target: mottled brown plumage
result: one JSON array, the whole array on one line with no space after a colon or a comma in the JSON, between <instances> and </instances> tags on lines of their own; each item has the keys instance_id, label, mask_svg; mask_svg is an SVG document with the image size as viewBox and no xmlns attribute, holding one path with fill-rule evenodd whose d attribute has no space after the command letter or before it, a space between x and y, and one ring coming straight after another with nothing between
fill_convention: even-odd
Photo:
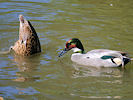
<instances>
[{"instance_id":1,"label":"mottled brown plumage","mask_svg":"<svg viewBox=\"0 0 133 100\"><path fill-rule=\"evenodd\" d=\"M19 15L20 24L19 31L19 39L12 48L16 54L20 55L27 56L31 55L35 53L41 52L41 48L40 44L39 39L36 32L34 28L31 24L30 21L25 20L27 19L24 19L23 15Z\"/></svg>"}]
</instances>

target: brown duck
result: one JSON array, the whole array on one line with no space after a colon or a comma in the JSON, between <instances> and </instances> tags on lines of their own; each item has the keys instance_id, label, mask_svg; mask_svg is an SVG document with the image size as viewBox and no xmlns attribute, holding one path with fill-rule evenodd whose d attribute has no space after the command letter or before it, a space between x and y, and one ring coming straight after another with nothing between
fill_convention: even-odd
<instances>
[{"instance_id":1,"label":"brown duck","mask_svg":"<svg viewBox=\"0 0 133 100\"><path fill-rule=\"evenodd\" d=\"M18 55L28 56L36 53L41 52L41 48L39 39L36 32L34 28L31 24L29 20L28 22L24 17L23 15L19 15L20 26L19 29L19 40L15 42L14 46L11 47L12 50Z\"/></svg>"}]
</instances>

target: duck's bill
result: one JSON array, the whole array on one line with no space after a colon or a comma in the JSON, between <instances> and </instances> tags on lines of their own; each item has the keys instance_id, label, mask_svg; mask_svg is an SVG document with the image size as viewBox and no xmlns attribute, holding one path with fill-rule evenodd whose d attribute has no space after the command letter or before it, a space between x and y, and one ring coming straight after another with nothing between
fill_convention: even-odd
<instances>
[{"instance_id":1,"label":"duck's bill","mask_svg":"<svg viewBox=\"0 0 133 100\"><path fill-rule=\"evenodd\" d=\"M61 51L58 56L59 57L63 56L66 52L67 54L67 51L70 51L68 49L64 48L65 49Z\"/></svg>"}]
</instances>

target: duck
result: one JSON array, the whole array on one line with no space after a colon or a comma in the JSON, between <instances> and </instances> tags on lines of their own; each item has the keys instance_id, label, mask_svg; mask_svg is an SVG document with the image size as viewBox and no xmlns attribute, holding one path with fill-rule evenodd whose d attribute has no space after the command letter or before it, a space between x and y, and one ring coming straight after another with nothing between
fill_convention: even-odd
<instances>
[{"instance_id":1,"label":"duck","mask_svg":"<svg viewBox=\"0 0 133 100\"><path fill-rule=\"evenodd\" d=\"M99 67L120 67L124 68L124 67L127 63L131 61L131 57L130 59L128 55L126 52L111 50L107 49L95 49L90 51L86 53L85 52L84 48L81 42L78 38L73 38L67 41L64 49L59 53L58 57L60 57L64 55L66 53L71 50L74 52L71 56L71 60L76 63L80 65L90 66Z\"/></svg>"},{"instance_id":2,"label":"duck","mask_svg":"<svg viewBox=\"0 0 133 100\"><path fill-rule=\"evenodd\" d=\"M36 32L34 28L30 22L31 21L26 20L26 18L24 18L24 16L20 14L19 17L20 24L19 27L19 39L15 42L14 46L11 46L10 49L11 49L16 53L14 54L25 56L29 56L33 54L41 52L41 47L39 39Z\"/></svg>"}]
</instances>

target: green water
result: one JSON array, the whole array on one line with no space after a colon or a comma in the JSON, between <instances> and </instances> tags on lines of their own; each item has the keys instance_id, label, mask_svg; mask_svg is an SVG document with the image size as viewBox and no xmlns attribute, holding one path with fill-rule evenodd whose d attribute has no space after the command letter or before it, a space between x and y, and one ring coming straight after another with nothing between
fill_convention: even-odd
<instances>
[{"instance_id":1,"label":"green water","mask_svg":"<svg viewBox=\"0 0 133 100\"><path fill-rule=\"evenodd\" d=\"M73 37L79 38L82 42L86 51L102 48L118 50L127 51L133 58L133 29L132 31L133 23L133 0L1 0L0 3L0 51L4 51L8 49L18 38L18 32L19 24L18 15L23 14L32 24L36 30L40 39L42 49L42 53L26 58L13 55L14 54L0 55L0 97L2 97L6 100L87 100L92 98L97 99L97 98L106 99L112 99L131 100L133 97L133 62L126 65L125 71L120 68L107 68L97 69L93 67L86 67L73 64L70 59L72 52L70 52L61 58L57 57L59 52L63 49L67 40Z\"/></svg>"}]
</instances>

